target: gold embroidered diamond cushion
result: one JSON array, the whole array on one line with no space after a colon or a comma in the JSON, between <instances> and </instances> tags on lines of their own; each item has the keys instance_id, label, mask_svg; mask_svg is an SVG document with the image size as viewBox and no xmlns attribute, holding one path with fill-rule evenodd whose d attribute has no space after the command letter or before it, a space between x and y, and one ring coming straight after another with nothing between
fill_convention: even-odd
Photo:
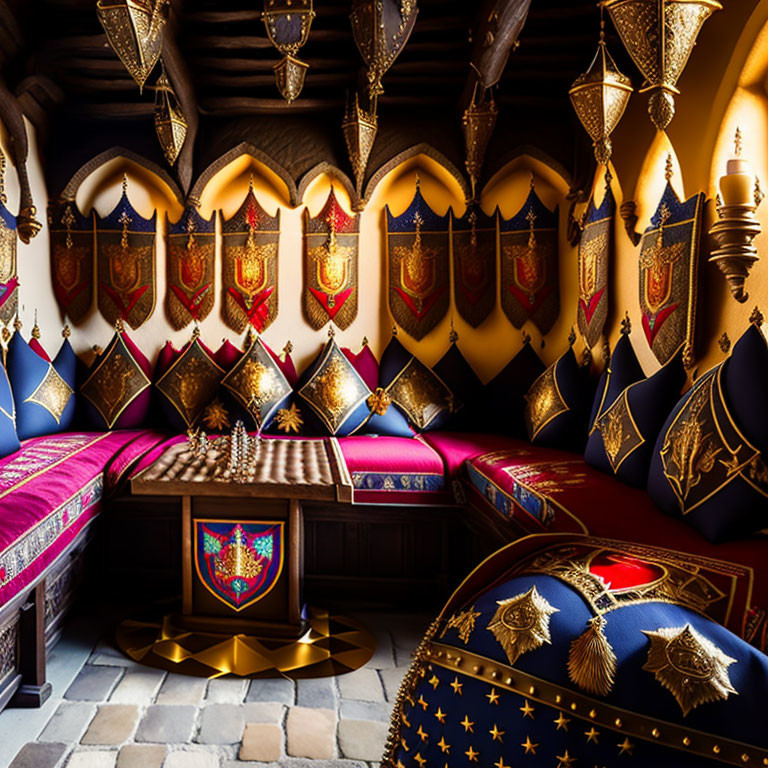
<instances>
[{"instance_id":1,"label":"gold embroidered diamond cushion","mask_svg":"<svg viewBox=\"0 0 768 768\"><path fill-rule=\"evenodd\" d=\"M579 367L572 347L548 368L535 380L525 397L525 420L529 440L537 445L581 452L586 440L586 430L589 413L591 388L588 369Z\"/></svg>"},{"instance_id":2,"label":"gold embroidered diamond cushion","mask_svg":"<svg viewBox=\"0 0 768 768\"><path fill-rule=\"evenodd\" d=\"M156 387L160 394L161 407L170 426L175 429L184 431L197 425L207 407L215 397L225 373L223 369L215 362L213 353L202 344L197 333L179 352L172 351L164 361L167 366L163 370L158 364Z\"/></svg>"},{"instance_id":3,"label":"gold embroidered diamond cushion","mask_svg":"<svg viewBox=\"0 0 768 768\"><path fill-rule=\"evenodd\" d=\"M87 420L97 428L110 430L130 428L142 425L148 417L151 400L151 384L152 368L149 362L122 329L116 332L106 350L96 358L80 388L80 393L84 399L84 410Z\"/></svg>"},{"instance_id":4,"label":"gold embroidered diamond cushion","mask_svg":"<svg viewBox=\"0 0 768 768\"><path fill-rule=\"evenodd\" d=\"M736 589L737 582L748 581L747 570L720 561L679 554L669 550L583 536L534 535L504 547L481 564L460 586L428 630L404 679L393 710L391 735L381 762L382 768L455 765L512 768L524 765L563 768L633 765L658 768L703 768L720 765L768 765L768 733L763 726L763 699L768 680L768 658L722 625L731 610L740 617L748 605L747 589Z\"/></svg>"},{"instance_id":5,"label":"gold embroidered diamond cushion","mask_svg":"<svg viewBox=\"0 0 768 768\"><path fill-rule=\"evenodd\" d=\"M759 442L765 440L765 392L768 387L768 348L759 329L752 325L734 346L731 357L700 377L673 410L662 428L655 446L648 479L648 491L657 506L668 514L681 517L711 541L745 536L768 527L768 464ZM736 417L735 403L739 403L740 418Z\"/></svg>"},{"instance_id":6,"label":"gold embroidered diamond cushion","mask_svg":"<svg viewBox=\"0 0 768 768\"><path fill-rule=\"evenodd\" d=\"M285 406L292 392L292 387L278 366L273 356L259 337L256 337L248 349L222 380L222 386L230 395L238 412L235 419L242 413L256 430L264 430L268 428L278 410Z\"/></svg>"},{"instance_id":7,"label":"gold embroidered diamond cushion","mask_svg":"<svg viewBox=\"0 0 768 768\"><path fill-rule=\"evenodd\" d=\"M20 331L16 331L9 343L7 365L16 411L16 430L20 440L65 431L71 426L75 413L76 357L66 337L54 360L50 362L32 349L22 337Z\"/></svg>"},{"instance_id":8,"label":"gold embroidered diamond cushion","mask_svg":"<svg viewBox=\"0 0 768 768\"><path fill-rule=\"evenodd\" d=\"M344 436L352 434L361 428L371 415L367 402L372 393L361 376L343 353L334 340L330 339L316 358L300 378L297 387L297 399L308 429L311 433Z\"/></svg>"},{"instance_id":9,"label":"gold embroidered diamond cushion","mask_svg":"<svg viewBox=\"0 0 768 768\"><path fill-rule=\"evenodd\" d=\"M388 395L417 431L422 432L446 426L453 415L460 410L462 403L443 379L404 348L397 338L393 336L382 356L380 368L380 386Z\"/></svg>"},{"instance_id":10,"label":"gold embroidered diamond cushion","mask_svg":"<svg viewBox=\"0 0 768 768\"><path fill-rule=\"evenodd\" d=\"M585 461L592 466L615 476L627 484L641 488L646 487L649 467L654 446L660 430L668 415L677 402L686 380L686 374L683 366L681 349L673 358L653 375L627 387L609 404L603 407L590 432L585 453Z\"/></svg>"}]
</instances>

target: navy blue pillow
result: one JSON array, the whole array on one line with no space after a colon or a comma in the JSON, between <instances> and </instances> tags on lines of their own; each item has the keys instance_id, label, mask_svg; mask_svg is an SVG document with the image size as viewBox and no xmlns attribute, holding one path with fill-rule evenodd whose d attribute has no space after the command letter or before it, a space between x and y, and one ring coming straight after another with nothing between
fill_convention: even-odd
<instances>
[{"instance_id":1,"label":"navy blue pillow","mask_svg":"<svg viewBox=\"0 0 768 768\"><path fill-rule=\"evenodd\" d=\"M477 429L476 413L482 398L483 384L461 352L456 342L452 341L448 350L443 356L433 367L433 372L443 381L453 394L456 402L462 404L450 417L445 425L445 428L459 431Z\"/></svg>"},{"instance_id":2,"label":"navy blue pillow","mask_svg":"<svg viewBox=\"0 0 768 768\"><path fill-rule=\"evenodd\" d=\"M525 419L529 440L536 445L583 452L592 393L588 368L579 366L571 346L567 352L541 374L532 385L526 395Z\"/></svg>"},{"instance_id":3,"label":"navy blue pillow","mask_svg":"<svg viewBox=\"0 0 768 768\"><path fill-rule=\"evenodd\" d=\"M422 432L446 426L462 406L462 402L452 391L446 382L405 348L394 335L381 356L379 385L391 397L394 404L401 411L416 430Z\"/></svg>"},{"instance_id":4,"label":"navy blue pillow","mask_svg":"<svg viewBox=\"0 0 768 768\"><path fill-rule=\"evenodd\" d=\"M519 438L525 438L526 430L524 413L526 405L525 396L532 385L547 368L530 344L530 339L526 338L522 348L513 358L486 386L481 396L484 408L490 407L491 419L484 419L484 427L493 432Z\"/></svg>"},{"instance_id":5,"label":"navy blue pillow","mask_svg":"<svg viewBox=\"0 0 768 768\"><path fill-rule=\"evenodd\" d=\"M607 407L603 408L590 433L585 453L586 463L613 475L626 484L641 488L647 485L649 467L656 440L666 418L679 399L680 393L686 381L686 374L682 359L682 348L671 360L652 376L630 385Z\"/></svg>"},{"instance_id":6,"label":"navy blue pillow","mask_svg":"<svg viewBox=\"0 0 768 768\"><path fill-rule=\"evenodd\" d=\"M615 346L608 364L600 377L592 407L589 422L590 434L593 430L596 419L610 407L616 399L628 386L645 378L643 370L636 356L628 332L623 332Z\"/></svg>"},{"instance_id":7,"label":"navy blue pillow","mask_svg":"<svg viewBox=\"0 0 768 768\"><path fill-rule=\"evenodd\" d=\"M7 361L8 371L16 409L16 431L20 440L59 432L69 428L75 416L76 357L67 338L52 363L45 360L33 350L17 330L9 342Z\"/></svg>"},{"instance_id":8,"label":"navy blue pillow","mask_svg":"<svg viewBox=\"0 0 768 768\"><path fill-rule=\"evenodd\" d=\"M666 513L682 518L711 541L748 535L768 526L768 466L758 444L750 440L749 434L758 435L761 402L768 387L768 380L761 378L757 389L750 379L767 369L768 347L755 336L761 332L751 326L734 347L731 357L703 375L677 404L664 425L656 443L649 473L648 490L656 505ZM742 421L736 417L735 403L739 403ZM752 423L752 404L757 415Z\"/></svg>"},{"instance_id":9,"label":"navy blue pillow","mask_svg":"<svg viewBox=\"0 0 768 768\"><path fill-rule=\"evenodd\" d=\"M336 436L347 436L359 430L368 421L369 413L367 402L372 393L361 376L333 339L329 339L319 354L301 376L296 386L296 399L299 403L309 434L328 434Z\"/></svg>"},{"instance_id":10,"label":"navy blue pillow","mask_svg":"<svg viewBox=\"0 0 768 768\"><path fill-rule=\"evenodd\" d=\"M9 380L5 367L0 364L0 458L7 456L20 448L20 442L16 432L15 421L15 406Z\"/></svg>"}]
</instances>

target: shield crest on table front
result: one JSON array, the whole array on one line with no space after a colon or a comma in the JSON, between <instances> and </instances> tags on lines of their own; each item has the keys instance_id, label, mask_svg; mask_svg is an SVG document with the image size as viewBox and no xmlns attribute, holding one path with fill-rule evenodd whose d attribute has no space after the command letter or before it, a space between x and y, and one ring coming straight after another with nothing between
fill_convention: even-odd
<instances>
[{"instance_id":1,"label":"shield crest on table front","mask_svg":"<svg viewBox=\"0 0 768 768\"><path fill-rule=\"evenodd\" d=\"M209 520L195 520L194 527L195 541L194 548L195 566L199 579L212 594L235 611L240 611L260 600L270 592L277 582L282 572L284 559L284 522L256 522Z\"/></svg>"}]
</instances>

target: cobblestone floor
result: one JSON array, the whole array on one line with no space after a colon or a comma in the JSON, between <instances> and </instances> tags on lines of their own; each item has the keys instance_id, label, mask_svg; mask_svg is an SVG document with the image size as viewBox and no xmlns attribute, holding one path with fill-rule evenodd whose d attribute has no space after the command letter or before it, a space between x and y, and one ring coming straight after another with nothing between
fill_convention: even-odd
<instances>
[{"instance_id":1,"label":"cobblestone floor","mask_svg":"<svg viewBox=\"0 0 768 768\"><path fill-rule=\"evenodd\" d=\"M355 672L332 678L292 681L286 679L246 680L238 678L202 679L172 674L140 666L123 656L110 641L99 642L36 741L25 745L11 763L11 768L239 768L280 765L295 768L360 768L378 765L388 729L390 710L411 655L431 618L423 616L394 616L378 614L357 616L377 635L377 650L367 666Z\"/></svg>"}]
</instances>

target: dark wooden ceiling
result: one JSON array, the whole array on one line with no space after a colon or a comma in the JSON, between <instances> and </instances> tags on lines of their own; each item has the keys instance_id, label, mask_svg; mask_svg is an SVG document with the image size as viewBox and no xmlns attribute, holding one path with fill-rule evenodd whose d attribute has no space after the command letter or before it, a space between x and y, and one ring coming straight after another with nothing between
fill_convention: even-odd
<instances>
[{"instance_id":1,"label":"dark wooden ceiling","mask_svg":"<svg viewBox=\"0 0 768 768\"><path fill-rule=\"evenodd\" d=\"M195 143L193 181L212 161L243 141L263 150L297 179L318 162L328 162L351 174L340 126L347 97L357 89L362 63L351 33L348 0L315 0L316 15L309 40L298 56L310 64L302 95L291 105L281 99L271 69L281 56L268 41L260 14L261 0L172 0L175 35L200 110L200 131ZM0 52L6 85L19 96L24 110L42 131L51 191L56 195L82 163L118 144L167 168L154 135L152 87L141 94L108 44L95 12L95 0L6 0L5 12L0 13ZM566 92L570 84L588 65L595 50L600 16L593 0L533 0L525 26L495 92L500 118L487 156L486 177L525 147L535 147L562 165L578 184L589 166L589 144L571 109ZM383 80L385 91L379 102L379 134L369 166L369 173L410 146L425 141L463 170L463 143L460 120L470 69L472 34L487 3L462 0L419 0L419 14L411 39ZM624 72L636 76L615 38L610 48Z\"/></svg>"}]
</instances>

